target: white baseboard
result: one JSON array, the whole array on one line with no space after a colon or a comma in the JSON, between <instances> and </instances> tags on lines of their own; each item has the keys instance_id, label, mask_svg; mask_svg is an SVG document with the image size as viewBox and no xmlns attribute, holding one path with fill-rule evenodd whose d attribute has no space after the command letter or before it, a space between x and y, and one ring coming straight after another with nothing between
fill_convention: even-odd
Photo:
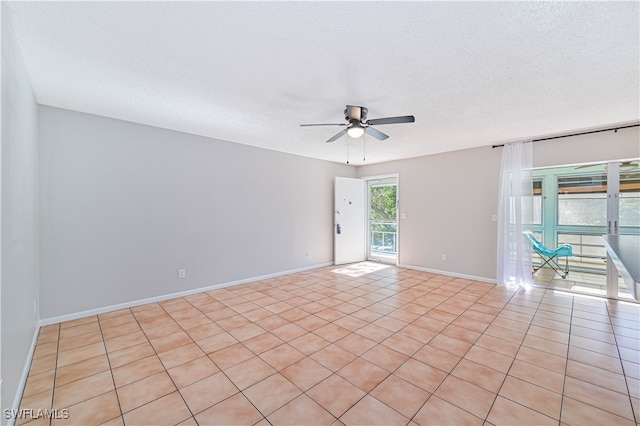
<instances>
[{"instance_id":1,"label":"white baseboard","mask_svg":"<svg viewBox=\"0 0 640 426\"><path fill-rule=\"evenodd\" d=\"M398 267L432 273L440 275L451 276L451 277L469 279L469 280L485 282L495 284L497 284L497 280L489 278L456 273L452 272L433 269L421 267L411 265L399 264Z\"/></svg>"},{"instance_id":2,"label":"white baseboard","mask_svg":"<svg viewBox=\"0 0 640 426\"><path fill-rule=\"evenodd\" d=\"M32 341L25 364L23 368L22 374L18 384L12 407L12 413L18 413L28 377L36 346L39 334L40 325L36 325ZM16 421L15 417L11 416L7 421L6 426L14 426Z\"/></svg>"},{"instance_id":3,"label":"white baseboard","mask_svg":"<svg viewBox=\"0 0 640 426\"><path fill-rule=\"evenodd\" d=\"M89 316L96 315L118 310L162 301L194 294L247 283L274 278L295 273L303 272L333 265L333 262L329 262L275 273L228 282L174 293L168 294L107 306L74 313L42 319L41 319L38 326L43 326L72 320Z\"/></svg>"}]
</instances>

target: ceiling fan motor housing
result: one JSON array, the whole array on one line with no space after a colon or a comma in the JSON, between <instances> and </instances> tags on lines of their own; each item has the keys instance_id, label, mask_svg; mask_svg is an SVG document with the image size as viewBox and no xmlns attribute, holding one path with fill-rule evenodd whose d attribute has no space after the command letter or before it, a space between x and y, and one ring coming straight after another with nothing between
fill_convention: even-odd
<instances>
[{"instance_id":1,"label":"ceiling fan motor housing","mask_svg":"<svg viewBox=\"0 0 640 426\"><path fill-rule=\"evenodd\" d=\"M355 121L358 122L364 122L367 116L368 110L366 107L356 106L347 105L344 111L346 121L351 122Z\"/></svg>"}]
</instances>

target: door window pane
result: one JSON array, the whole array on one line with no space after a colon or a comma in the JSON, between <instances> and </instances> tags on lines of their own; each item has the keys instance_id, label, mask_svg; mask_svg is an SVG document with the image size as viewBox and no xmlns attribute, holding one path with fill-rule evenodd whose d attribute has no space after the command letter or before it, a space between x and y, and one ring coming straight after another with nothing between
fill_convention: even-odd
<instances>
[{"instance_id":1,"label":"door window pane","mask_svg":"<svg viewBox=\"0 0 640 426\"><path fill-rule=\"evenodd\" d=\"M620 183L619 216L619 222L620 226L631 227L640 227L640 171L633 169L626 172L623 168L625 163L621 164ZM636 163L629 164L638 164Z\"/></svg>"},{"instance_id":2,"label":"door window pane","mask_svg":"<svg viewBox=\"0 0 640 426\"><path fill-rule=\"evenodd\" d=\"M370 211L371 219L376 220L396 221L396 185L372 185L370 194L371 200Z\"/></svg>"},{"instance_id":3,"label":"door window pane","mask_svg":"<svg viewBox=\"0 0 640 426\"><path fill-rule=\"evenodd\" d=\"M606 226L607 202L607 178L606 173L595 173L597 174L565 176L558 178L558 225L591 226Z\"/></svg>"},{"instance_id":4,"label":"door window pane","mask_svg":"<svg viewBox=\"0 0 640 426\"><path fill-rule=\"evenodd\" d=\"M533 179L532 211L532 225L542 225L542 204L543 196L542 183L542 179Z\"/></svg>"}]
</instances>

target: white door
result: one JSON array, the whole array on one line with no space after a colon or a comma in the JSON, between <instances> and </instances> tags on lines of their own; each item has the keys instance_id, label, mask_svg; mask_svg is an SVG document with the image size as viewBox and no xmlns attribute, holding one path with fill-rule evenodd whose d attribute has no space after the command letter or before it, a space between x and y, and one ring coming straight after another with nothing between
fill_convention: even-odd
<instances>
[{"instance_id":1,"label":"white door","mask_svg":"<svg viewBox=\"0 0 640 426\"><path fill-rule=\"evenodd\" d=\"M366 243L365 234L365 181L360 179L335 177L334 200L334 261L336 265L361 261L365 261L365 247Z\"/></svg>"}]
</instances>

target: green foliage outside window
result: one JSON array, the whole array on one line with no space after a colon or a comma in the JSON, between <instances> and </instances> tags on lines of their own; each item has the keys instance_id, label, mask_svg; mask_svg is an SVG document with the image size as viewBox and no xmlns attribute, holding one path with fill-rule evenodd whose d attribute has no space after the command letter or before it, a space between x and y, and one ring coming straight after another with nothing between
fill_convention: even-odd
<instances>
[{"instance_id":1,"label":"green foliage outside window","mask_svg":"<svg viewBox=\"0 0 640 426\"><path fill-rule=\"evenodd\" d=\"M378 221L396 221L396 195L397 185L387 185L385 186L375 186L371 187L371 219Z\"/></svg>"},{"instance_id":2,"label":"green foliage outside window","mask_svg":"<svg viewBox=\"0 0 640 426\"><path fill-rule=\"evenodd\" d=\"M397 185L371 186L370 196L371 210L370 208L371 220L371 243L372 247L385 247L395 253L396 233L397 229L396 222L396 197Z\"/></svg>"}]
</instances>

